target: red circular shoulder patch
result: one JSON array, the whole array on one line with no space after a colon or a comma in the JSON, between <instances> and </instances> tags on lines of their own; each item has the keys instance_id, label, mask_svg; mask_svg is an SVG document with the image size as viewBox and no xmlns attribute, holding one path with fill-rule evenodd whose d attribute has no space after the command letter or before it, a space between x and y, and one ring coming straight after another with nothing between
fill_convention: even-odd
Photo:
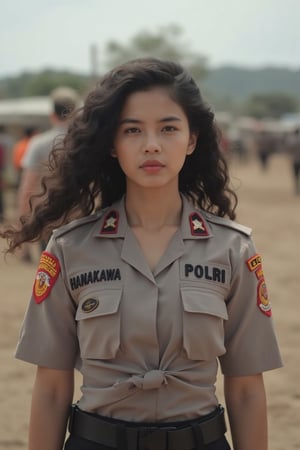
<instances>
[{"instance_id":1,"label":"red circular shoulder patch","mask_svg":"<svg viewBox=\"0 0 300 450\"><path fill-rule=\"evenodd\" d=\"M60 270L60 266L59 261L56 257L47 252L42 252L41 256L33 288L33 295L35 300L38 304L47 298L51 291L59 274Z\"/></svg>"}]
</instances>

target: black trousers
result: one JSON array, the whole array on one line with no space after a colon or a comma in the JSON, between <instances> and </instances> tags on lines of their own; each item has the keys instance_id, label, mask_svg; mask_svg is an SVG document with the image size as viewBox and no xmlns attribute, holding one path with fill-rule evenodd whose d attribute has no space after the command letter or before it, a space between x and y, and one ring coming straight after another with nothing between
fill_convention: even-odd
<instances>
[{"instance_id":1,"label":"black trousers","mask_svg":"<svg viewBox=\"0 0 300 450\"><path fill-rule=\"evenodd\" d=\"M99 444L71 435L67 440L64 449L67 450L118 450ZM205 446L205 450L230 450L230 447L228 443L225 436L212 443ZM203 450L203 447L200 449ZM193 449L197 450L197 448ZM130 450L132 449L127 449Z\"/></svg>"},{"instance_id":2,"label":"black trousers","mask_svg":"<svg viewBox=\"0 0 300 450\"><path fill-rule=\"evenodd\" d=\"M300 162L294 162L293 165L293 171L295 186L295 192L296 194L300 194Z\"/></svg>"}]
</instances>

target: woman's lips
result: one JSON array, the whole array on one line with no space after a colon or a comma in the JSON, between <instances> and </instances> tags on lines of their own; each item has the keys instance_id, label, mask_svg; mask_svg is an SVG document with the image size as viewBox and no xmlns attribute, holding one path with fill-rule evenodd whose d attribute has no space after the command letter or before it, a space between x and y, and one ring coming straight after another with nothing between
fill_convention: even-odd
<instances>
[{"instance_id":1,"label":"woman's lips","mask_svg":"<svg viewBox=\"0 0 300 450\"><path fill-rule=\"evenodd\" d=\"M161 167L165 166L159 161L155 160L147 160L149 161L145 161L141 166L141 168L150 167Z\"/></svg>"},{"instance_id":2,"label":"woman's lips","mask_svg":"<svg viewBox=\"0 0 300 450\"><path fill-rule=\"evenodd\" d=\"M154 173L159 171L165 166L160 161L154 160L147 160L149 161L145 161L140 167L141 168L147 172L150 173Z\"/></svg>"}]
</instances>

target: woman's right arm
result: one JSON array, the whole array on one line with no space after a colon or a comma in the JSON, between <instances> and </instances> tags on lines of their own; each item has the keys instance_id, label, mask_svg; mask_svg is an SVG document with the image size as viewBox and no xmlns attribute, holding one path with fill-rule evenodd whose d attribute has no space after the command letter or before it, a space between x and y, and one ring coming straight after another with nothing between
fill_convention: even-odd
<instances>
[{"instance_id":1,"label":"woman's right arm","mask_svg":"<svg viewBox=\"0 0 300 450\"><path fill-rule=\"evenodd\" d=\"M29 433L29 441L28 450L62 450L65 438L68 415L73 398L74 388L74 371L48 369L43 367L37 367L36 377L33 389Z\"/></svg>"}]
</instances>

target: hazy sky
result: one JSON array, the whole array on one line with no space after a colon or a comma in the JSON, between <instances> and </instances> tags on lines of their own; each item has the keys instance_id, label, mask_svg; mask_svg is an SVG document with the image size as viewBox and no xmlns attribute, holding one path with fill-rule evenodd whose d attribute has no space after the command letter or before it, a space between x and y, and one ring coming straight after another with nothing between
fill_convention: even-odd
<instances>
[{"instance_id":1,"label":"hazy sky","mask_svg":"<svg viewBox=\"0 0 300 450\"><path fill-rule=\"evenodd\" d=\"M86 73L90 70L90 62L89 49L91 44L96 44L100 55L105 43L113 39L124 44L133 36L144 29L153 33L164 25L177 24L183 29L183 38L190 49L206 56L211 67L229 63L251 67L270 65L291 67L300 69L300 0L113 0L27 0L23 2L15 0L0 0L1 21L0 32L0 76L13 75L25 70L37 70L47 67L64 68Z\"/></svg>"}]
</instances>

